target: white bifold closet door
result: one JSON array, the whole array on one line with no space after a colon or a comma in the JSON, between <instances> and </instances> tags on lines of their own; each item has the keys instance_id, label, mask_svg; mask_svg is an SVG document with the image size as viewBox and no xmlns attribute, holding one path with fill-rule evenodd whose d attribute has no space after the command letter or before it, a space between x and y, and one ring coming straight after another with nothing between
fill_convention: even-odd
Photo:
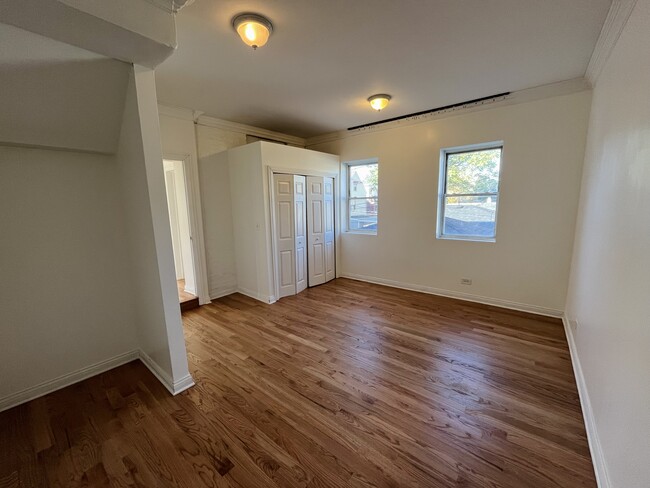
<instances>
[{"instance_id":1,"label":"white bifold closet door","mask_svg":"<svg viewBox=\"0 0 650 488\"><path fill-rule=\"evenodd\" d=\"M275 204L274 212L275 218L276 249L278 266L279 298L296 294L305 289L307 285L306 215L305 176L282 174L274 174L273 185Z\"/></svg>"},{"instance_id":2,"label":"white bifold closet door","mask_svg":"<svg viewBox=\"0 0 650 488\"><path fill-rule=\"evenodd\" d=\"M325 283L335 277L334 218L334 178L309 176L306 178L307 188L307 243L308 265L308 279L310 287Z\"/></svg>"}]
</instances>

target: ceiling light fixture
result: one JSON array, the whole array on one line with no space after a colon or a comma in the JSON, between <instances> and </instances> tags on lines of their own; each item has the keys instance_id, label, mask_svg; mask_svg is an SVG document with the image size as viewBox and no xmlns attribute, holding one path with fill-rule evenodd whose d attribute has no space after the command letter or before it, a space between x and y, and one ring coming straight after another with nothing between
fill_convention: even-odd
<instances>
[{"instance_id":1,"label":"ceiling light fixture","mask_svg":"<svg viewBox=\"0 0 650 488\"><path fill-rule=\"evenodd\" d=\"M232 23L233 27L239 35L243 42L254 49L264 46L267 42L273 30L272 23L266 18L260 15L252 13L244 13L238 15L233 18Z\"/></svg>"},{"instance_id":2,"label":"ceiling light fixture","mask_svg":"<svg viewBox=\"0 0 650 488\"><path fill-rule=\"evenodd\" d=\"M368 98L368 102L370 103L371 107L377 111L380 111L388 106L389 102L392 97L387 94L377 94Z\"/></svg>"}]
</instances>

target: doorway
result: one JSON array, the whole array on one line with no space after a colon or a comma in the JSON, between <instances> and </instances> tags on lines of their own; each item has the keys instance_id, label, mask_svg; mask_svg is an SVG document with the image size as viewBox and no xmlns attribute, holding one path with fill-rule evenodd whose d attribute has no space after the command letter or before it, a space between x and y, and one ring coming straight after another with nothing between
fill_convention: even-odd
<instances>
[{"instance_id":1,"label":"doorway","mask_svg":"<svg viewBox=\"0 0 650 488\"><path fill-rule=\"evenodd\" d=\"M179 300L181 310L185 310L198 307L199 303L197 289L197 280L193 252L191 224L188 201L188 194L186 182L186 172L183 160L172 160L164 159L163 164L165 185L171 233L174 262Z\"/></svg>"}]
</instances>

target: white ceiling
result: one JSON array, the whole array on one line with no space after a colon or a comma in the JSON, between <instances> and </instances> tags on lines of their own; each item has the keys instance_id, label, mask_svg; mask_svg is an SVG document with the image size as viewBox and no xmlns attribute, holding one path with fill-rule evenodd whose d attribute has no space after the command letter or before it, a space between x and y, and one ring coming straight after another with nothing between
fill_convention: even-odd
<instances>
[{"instance_id":1,"label":"white ceiling","mask_svg":"<svg viewBox=\"0 0 650 488\"><path fill-rule=\"evenodd\" d=\"M361 124L507 91L513 91L583 76L612 0L197 0L177 15L179 48L174 55L157 68L158 95L161 103L200 110L211 116L304 137L330 132ZM255 51L241 43L230 24L232 16L246 10L266 15L276 27L267 45ZM367 96L384 91L394 97L390 106L380 113L372 111L366 101Z\"/></svg>"}]
</instances>

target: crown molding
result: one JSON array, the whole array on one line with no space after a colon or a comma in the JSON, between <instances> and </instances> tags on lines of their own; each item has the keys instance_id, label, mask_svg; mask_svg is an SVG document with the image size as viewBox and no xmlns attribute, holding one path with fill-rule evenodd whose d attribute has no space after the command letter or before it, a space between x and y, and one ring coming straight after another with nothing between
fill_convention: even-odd
<instances>
[{"instance_id":1,"label":"crown molding","mask_svg":"<svg viewBox=\"0 0 650 488\"><path fill-rule=\"evenodd\" d=\"M179 107L169 106L162 104L158 105L159 114L184 120L191 121L200 125L206 126L257 137L264 139L282 142L287 144L304 148L306 143L306 139L257 127L237 123L205 115L200 111Z\"/></svg>"},{"instance_id":2,"label":"crown molding","mask_svg":"<svg viewBox=\"0 0 650 488\"><path fill-rule=\"evenodd\" d=\"M294 146L305 147L306 139L299 137L286 134L269 130L247 125L228 121L204 115L199 115L196 122L201 125L258 137L264 139L272 140L289 144Z\"/></svg>"},{"instance_id":3,"label":"crown molding","mask_svg":"<svg viewBox=\"0 0 650 488\"><path fill-rule=\"evenodd\" d=\"M513 92L508 95L496 98L492 101L483 102L476 104L470 104L452 108L434 113L421 115L373 126L352 130L343 130L308 138L304 147L308 148L320 144L367 134L380 132L400 127L404 127L428 122L449 117L516 104L523 103L590 90L591 86L585 78L572 79Z\"/></svg>"},{"instance_id":4,"label":"crown molding","mask_svg":"<svg viewBox=\"0 0 650 488\"><path fill-rule=\"evenodd\" d=\"M601 72L616 44L636 4L637 0L613 0L612 4L604 23L587 68L585 74L585 78L594 86Z\"/></svg>"}]
</instances>

